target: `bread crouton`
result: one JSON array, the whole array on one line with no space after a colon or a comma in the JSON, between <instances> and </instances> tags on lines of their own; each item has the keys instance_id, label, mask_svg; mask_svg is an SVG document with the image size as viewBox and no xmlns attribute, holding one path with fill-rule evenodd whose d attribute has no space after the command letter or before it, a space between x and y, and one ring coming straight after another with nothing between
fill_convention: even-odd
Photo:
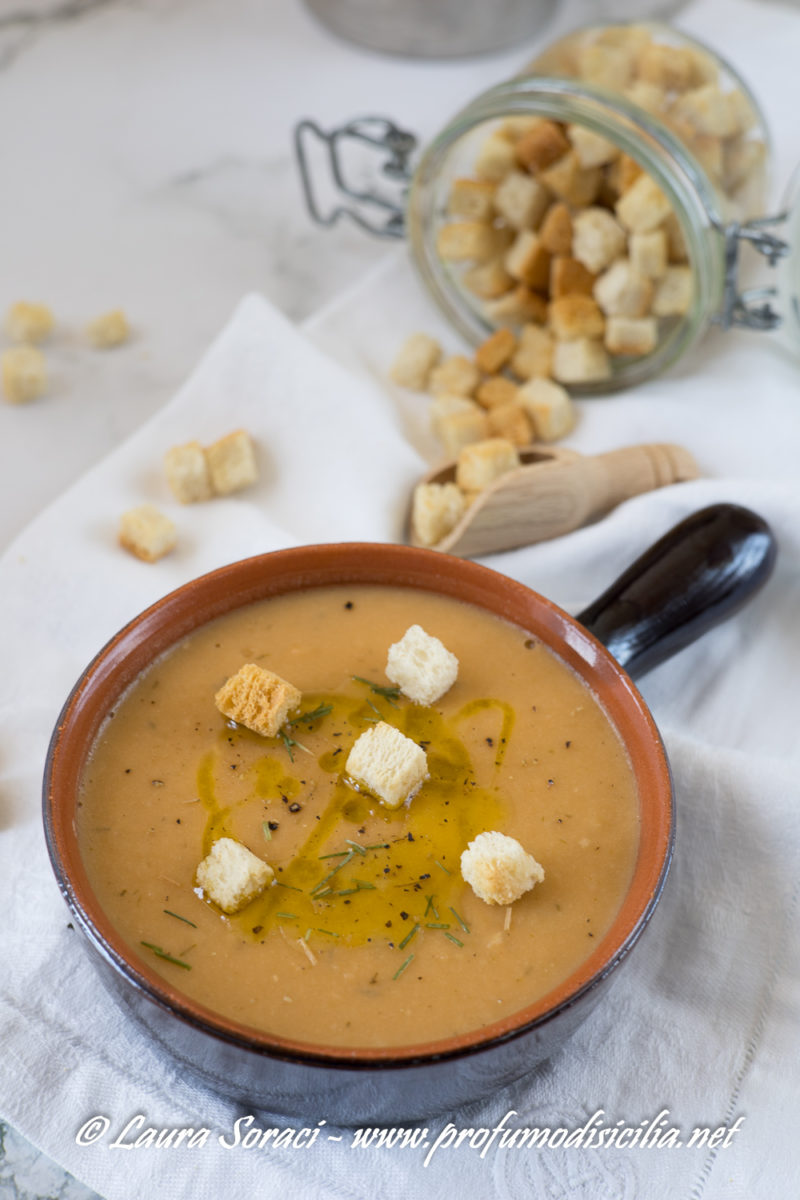
<instances>
[{"instance_id":1,"label":"bread crouton","mask_svg":"<svg viewBox=\"0 0 800 1200\"><path fill-rule=\"evenodd\" d=\"M179 502L184 504L204 501L210 499L214 494L205 450L199 442L192 441L183 445L170 448L165 455L164 461L166 478L171 491Z\"/></svg>"},{"instance_id":2,"label":"bread crouton","mask_svg":"<svg viewBox=\"0 0 800 1200\"><path fill-rule=\"evenodd\" d=\"M462 355L454 355L444 360L430 372L428 386L430 393L435 396L445 394L471 396L480 381L480 373L474 362Z\"/></svg>"},{"instance_id":3,"label":"bread crouton","mask_svg":"<svg viewBox=\"0 0 800 1200\"><path fill-rule=\"evenodd\" d=\"M6 315L5 328L11 340L17 343L35 344L44 341L54 329L54 319L51 310L45 304L20 301L13 304Z\"/></svg>"},{"instance_id":4,"label":"bread crouton","mask_svg":"<svg viewBox=\"0 0 800 1200\"><path fill-rule=\"evenodd\" d=\"M490 438L464 447L458 456L456 471L456 483L464 492L475 492L485 489L495 478L519 466L519 457L516 447L506 438Z\"/></svg>"},{"instance_id":5,"label":"bread crouton","mask_svg":"<svg viewBox=\"0 0 800 1200\"><path fill-rule=\"evenodd\" d=\"M442 259L451 262L464 262L468 261L485 262L497 256L509 241L508 232L485 222L461 220L450 222L439 229L436 240L437 250Z\"/></svg>"},{"instance_id":6,"label":"bread crouton","mask_svg":"<svg viewBox=\"0 0 800 1200\"><path fill-rule=\"evenodd\" d=\"M517 396L518 385L504 376L498 375L483 381L476 392L476 399L483 408L488 410L498 405L505 404L515 400Z\"/></svg>"},{"instance_id":7,"label":"bread crouton","mask_svg":"<svg viewBox=\"0 0 800 1200\"><path fill-rule=\"evenodd\" d=\"M490 435L506 439L516 446L528 446L533 439L533 432L530 420L524 407L516 399L495 406L488 410L488 423Z\"/></svg>"},{"instance_id":8,"label":"bread crouton","mask_svg":"<svg viewBox=\"0 0 800 1200\"><path fill-rule=\"evenodd\" d=\"M464 272L463 283L465 288L481 299L490 301L504 296L514 287L516 282L506 269L502 259L498 258L482 264L475 266Z\"/></svg>"},{"instance_id":9,"label":"bread crouton","mask_svg":"<svg viewBox=\"0 0 800 1200\"><path fill-rule=\"evenodd\" d=\"M619 258L597 280L594 287L594 296L600 308L607 315L617 316L640 317L648 314L653 296L654 286L652 280L636 271L628 259Z\"/></svg>"},{"instance_id":10,"label":"bread crouton","mask_svg":"<svg viewBox=\"0 0 800 1200\"><path fill-rule=\"evenodd\" d=\"M642 50L637 62L637 73L640 79L666 91L684 91L690 86L692 79L692 58L687 48L651 43Z\"/></svg>"},{"instance_id":11,"label":"bread crouton","mask_svg":"<svg viewBox=\"0 0 800 1200\"><path fill-rule=\"evenodd\" d=\"M412 501L411 524L412 533L416 542L424 546L433 546L440 542L456 525L465 511L466 503L463 493L454 482L444 483L422 483L417 485L414 491Z\"/></svg>"},{"instance_id":12,"label":"bread crouton","mask_svg":"<svg viewBox=\"0 0 800 1200\"><path fill-rule=\"evenodd\" d=\"M427 390L430 371L441 361L442 351L439 342L427 334L418 332L409 336L402 345L393 362L389 373L392 380L400 386L421 392Z\"/></svg>"},{"instance_id":13,"label":"bread crouton","mask_svg":"<svg viewBox=\"0 0 800 1200\"><path fill-rule=\"evenodd\" d=\"M543 290L547 288L549 278L550 256L533 230L524 230L519 233L505 256L504 265L509 274L533 290Z\"/></svg>"},{"instance_id":14,"label":"bread crouton","mask_svg":"<svg viewBox=\"0 0 800 1200\"><path fill-rule=\"evenodd\" d=\"M525 409L531 421L536 439L545 442L555 441L566 436L575 425L575 410L568 392L559 384L549 379L534 379L529 381L519 389L519 402Z\"/></svg>"},{"instance_id":15,"label":"bread crouton","mask_svg":"<svg viewBox=\"0 0 800 1200\"><path fill-rule=\"evenodd\" d=\"M652 312L657 316L680 316L688 312L693 298L693 271L687 266L669 267L657 285L652 305Z\"/></svg>"},{"instance_id":16,"label":"bread crouton","mask_svg":"<svg viewBox=\"0 0 800 1200\"><path fill-rule=\"evenodd\" d=\"M175 525L169 518L153 505L145 504L126 511L120 519L119 534L119 544L143 561L154 562L163 557L175 547L177 540L177 531Z\"/></svg>"},{"instance_id":17,"label":"bread crouton","mask_svg":"<svg viewBox=\"0 0 800 1200\"><path fill-rule=\"evenodd\" d=\"M540 182L532 175L519 171L511 171L497 187L494 204L497 213L516 230L537 229L549 205L549 194Z\"/></svg>"},{"instance_id":18,"label":"bread crouton","mask_svg":"<svg viewBox=\"0 0 800 1200\"><path fill-rule=\"evenodd\" d=\"M515 142L516 159L528 172L538 172L542 171L560 159L570 150L570 144L562 127L553 121L543 119Z\"/></svg>"},{"instance_id":19,"label":"bread crouton","mask_svg":"<svg viewBox=\"0 0 800 1200\"><path fill-rule=\"evenodd\" d=\"M568 206L562 201L558 201L550 206L539 228L539 234L542 245L552 256L567 256L571 255L573 234L572 219Z\"/></svg>"},{"instance_id":20,"label":"bread crouton","mask_svg":"<svg viewBox=\"0 0 800 1200\"><path fill-rule=\"evenodd\" d=\"M618 157L620 153L619 147L603 136L583 126L575 124L568 127L567 135L578 157L580 165L585 168L607 165Z\"/></svg>"},{"instance_id":21,"label":"bread crouton","mask_svg":"<svg viewBox=\"0 0 800 1200\"><path fill-rule=\"evenodd\" d=\"M573 230L572 251L573 257L583 264L588 271L595 275L607 266L624 251L626 243L625 231L616 219L606 209L591 207L575 215L573 219Z\"/></svg>"},{"instance_id":22,"label":"bread crouton","mask_svg":"<svg viewBox=\"0 0 800 1200\"><path fill-rule=\"evenodd\" d=\"M540 175L541 182L560 199L574 208L581 208L593 203L598 194L603 177L601 167L583 168L576 151L571 150Z\"/></svg>"},{"instance_id":23,"label":"bread crouton","mask_svg":"<svg viewBox=\"0 0 800 1200\"><path fill-rule=\"evenodd\" d=\"M550 280L550 296L554 300L571 295L577 295L592 296L596 276L587 269L585 265L575 258L561 256L553 258L551 263Z\"/></svg>"},{"instance_id":24,"label":"bread crouton","mask_svg":"<svg viewBox=\"0 0 800 1200\"><path fill-rule=\"evenodd\" d=\"M274 673L253 663L243 665L219 690L214 697L215 706L224 716L265 737L275 737L291 711L299 707L303 694L290 683Z\"/></svg>"},{"instance_id":25,"label":"bread crouton","mask_svg":"<svg viewBox=\"0 0 800 1200\"><path fill-rule=\"evenodd\" d=\"M641 174L631 186L622 194L615 207L616 214L621 224L631 233L650 231L659 226L671 212L670 202L657 184L649 175Z\"/></svg>"},{"instance_id":26,"label":"bread crouton","mask_svg":"<svg viewBox=\"0 0 800 1200\"><path fill-rule=\"evenodd\" d=\"M612 316L607 319L604 339L606 348L611 354L641 356L652 352L658 344L658 323L654 317L631 318L626 316Z\"/></svg>"},{"instance_id":27,"label":"bread crouton","mask_svg":"<svg viewBox=\"0 0 800 1200\"><path fill-rule=\"evenodd\" d=\"M457 678L459 665L457 657L448 650L439 639L429 634L415 623L408 628L401 639L389 647L385 673L392 683L397 684L405 695L415 703L426 705L432 704L448 691Z\"/></svg>"},{"instance_id":28,"label":"bread crouton","mask_svg":"<svg viewBox=\"0 0 800 1200\"><path fill-rule=\"evenodd\" d=\"M456 457L465 446L482 440L489 436L488 416L482 407L465 397L445 395L435 399L431 407L431 418L434 431L441 442L446 455L451 458Z\"/></svg>"},{"instance_id":29,"label":"bread crouton","mask_svg":"<svg viewBox=\"0 0 800 1200\"><path fill-rule=\"evenodd\" d=\"M89 340L94 347L102 349L114 348L123 344L130 339L130 327L125 313L119 308L100 315L88 324L86 331Z\"/></svg>"},{"instance_id":30,"label":"bread crouton","mask_svg":"<svg viewBox=\"0 0 800 1200\"><path fill-rule=\"evenodd\" d=\"M552 373L554 378L563 384L576 384L602 381L610 377L611 372L607 354L602 342L589 338L582 338L571 341L560 341L555 344Z\"/></svg>"},{"instance_id":31,"label":"bread crouton","mask_svg":"<svg viewBox=\"0 0 800 1200\"><path fill-rule=\"evenodd\" d=\"M666 233L663 229L657 229L650 232L631 234L628 244L630 261L633 268L640 275L652 279L659 279L666 270L668 258L668 245Z\"/></svg>"},{"instance_id":32,"label":"bread crouton","mask_svg":"<svg viewBox=\"0 0 800 1200\"><path fill-rule=\"evenodd\" d=\"M232 432L207 447L206 452L209 473L213 490L216 495L226 495L251 485L257 481L258 473L254 445L248 432L242 429Z\"/></svg>"},{"instance_id":33,"label":"bread crouton","mask_svg":"<svg viewBox=\"0 0 800 1200\"><path fill-rule=\"evenodd\" d=\"M196 883L205 895L226 913L231 914L239 911L263 891L274 878L273 869L242 844L229 837L221 837L214 842L209 853L198 865L196 873Z\"/></svg>"},{"instance_id":34,"label":"bread crouton","mask_svg":"<svg viewBox=\"0 0 800 1200\"><path fill-rule=\"evenodd\" d=\"M509 324L513 325L542 324L546 318L547 302L544 297L523 284L519 284L511 290L502 295L497 299L487 302L484 310L488 320L497 325Z\"/></svg>"},{"instance_id":35,"label":"bread crouton","mask_svg":"<svg viewBox=\"0 0 800 1200\"><path fill-rule=\"evenodd\" d=\"M721 137L731 137L740 132L743 115L740 102L731 102L731 93L723 93L716 83L710 83L684 93L675 104L674 113L688 122L697 133L711 134Z\"/></svg>"},{"instance_id":36,"label":"bread crouton","mask_svg":"<svg viewBox=\"0 0 800 1200\"><path fill-rule=\"evenodd\" d=\"M587 338L602 337L605 326L605 318L595 299L587 295L574 294L563 296L553 301L549 307L550 326L556 338L560 340L572 340L585 337Z\"/></svg>"},{"instance_id":37,"label":"bread crouton","mask_svg":"<svg viewBox=\"0 0 800 1200\"><path fill-rule=\"evenodd\" d=\"M468 844L461 856L461 872L464 879L480 899L489 904L508 906L545 879L544 870L534 857L528 853L516 839L495 831L488 831L480 834Z\"/></svg>"},{"instance_id":38,"label":"bread crouton","mask_svg":"<svg viewBox=\"0 0 800 1200\"><path fill-rule=\"evenodd\" d=\"M484 139L479 149L475 165L475 170L478 178L496 182L501 180L514 168L516 161L514 143L497 131Z\"/></svg>"},{"instance_id":39,"label":"bread crouton","mask_svg":"<svg viewBox=\"0 0 800 1200\"><path fill-rule=\"evenodd\" d=\"M448 214L480 221L490 221L493 214L493 202L496 189L496 185L489 180L464 178L457 178L452 183L448 200Z\"/></svg>"},{"instance_id":40,"label":"bread crouton","mask_svg":"<svg viewBox=\"0 0 800 1200\"><path fill-rule=\"evenodd\" d=\"M362 787L377 797L387 808L396 809L413 797L427 777L427 756L421 747L388 723L381 721L360 735L350 750L345 766L346 773L358 787Z\"/></svg>"},{"instance_id":41,"label":"bread crouton","mask_svg":"<svg viewBox=\"0 0 800 1200\"><path fill-rule=\"evenodd\" d=\"M525 324L520 332L518 346L510 361L510 368L517 377L524 379L535 377L547 377L551 372L553 349L553 338L550 331L535 324Z\"/></svg>"},{"instance_id":42,"label":"bread crouton","mask_svg":"<svg viewBox=\"0 0 800 1200\"><path fill-rule=\"evenodd\" d=\"M504 328L496 331L479 346L475 353L475 361L480 370L488 374L494 374L506 364L516 348L516 338L510 329Z\"/></svg>"},{"instance_id":43,"label":"bread crouton","mask_svg":"<svg viewBox=\"0 0 800 1200\"><path fill-rule=\"evenodd\" d=\"M45 357L35 345L23 344L6 349L0 357L0 370L3 394L10 403L17 404L26 403L41 396L47 390L48 378Z\"/></svg>"}]
</instances>

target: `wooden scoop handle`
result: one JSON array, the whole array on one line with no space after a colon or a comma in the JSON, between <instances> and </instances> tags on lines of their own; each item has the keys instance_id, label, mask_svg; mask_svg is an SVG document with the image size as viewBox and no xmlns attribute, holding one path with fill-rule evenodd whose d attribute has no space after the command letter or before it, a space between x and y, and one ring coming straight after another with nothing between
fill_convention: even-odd
<instances>
[{"instance_id":1,"label":"wooden scoop handle","mask_svg":"<svg viewBox=\"0 0 800 1200\"><path fill-rule=\"evenodd\" d=\"M478 496L457 525L436 548L462 556L469 557L511 548L563 535L601 516L628 498L673 483L696 478L698 469L693 457L679 445L653 444L628 447L595 456L583 456L536 463L521 467L501 477L489 488Z\"/></svg>"}]
</instances>

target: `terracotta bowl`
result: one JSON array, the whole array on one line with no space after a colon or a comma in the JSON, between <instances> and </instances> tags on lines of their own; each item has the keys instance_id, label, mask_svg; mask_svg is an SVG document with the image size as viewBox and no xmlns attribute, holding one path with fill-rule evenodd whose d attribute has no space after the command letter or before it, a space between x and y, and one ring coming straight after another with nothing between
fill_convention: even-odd
<instances>
[{"instance_id":1,"label":"terracotta bowl","mask_svg":"<svg viewBox=\"0 0 800 1200\"><path fill-rule=\"evenodd\" d=\"M665 883L674 839L674 810L669 766L656 725L626 670L587 627L591 624L631 668L651 665L736 607L768 576L775 550L771 535L758 517L731 506L720 506L691 518L692 528L668 535L578 620L524 586L478 564L425 550L384 544L333 544L279 551L231 564L189 583L157 602L120 631L97 655L68 697L53 735L44 778L44 819L47 842L57 881L105 979L120 1002L173 1057L215 1089L273 1113L326 1117L340 1124L395 1122L451 1109L501 1087L553 1054L590 1012L645 929ZM628 749L641 799L641 842L632 882L616 919L593 953L560 985L536 1003L477 1032L399 1049L346 1049L272 1036L226 1019L188 998L135 957L104 914L87 879L74 826L81 775L98 729L123 692L152 660L207 621L258 599L341 582L415 587L468 601L521 626L556 651L598 695ZM680 559L689 590L666 587Z\"/></svg>"}]
</instances>

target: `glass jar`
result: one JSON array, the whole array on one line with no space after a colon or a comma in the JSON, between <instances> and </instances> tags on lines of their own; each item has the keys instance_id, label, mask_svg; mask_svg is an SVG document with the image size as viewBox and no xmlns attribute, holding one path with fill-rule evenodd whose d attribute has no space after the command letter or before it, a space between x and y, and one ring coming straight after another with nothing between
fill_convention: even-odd
<instances>
[{"instance_id":1,"label":"glass jar","mask_svg":"<svg viewBox=\"0 0 800 1200\"><path fill-rule=\"evenodd\" d=\"M581 283L584 295L600 297L606 323L604 355L594 367L553 373L573 390L588 394L636 384L665 370L691 348L712 323L768 328L779 322L768 301L773 289L738 292L739 247L749 243L773 264L787 252L786 245L763 218L770 151L766 121L755 98L736 70L712 49L661 24L606 24L582 29L557 42L520 75L480 95L455 116L426 149L410 181L405 222L415 264L431 294L454 326L472 343L482 342L497 326L524 323L521 287L532 293L533 311L553 312L553 283L507 267L520 237L533 251L543 217L519 204L499 202L508 175L533 177L543 185L547 203L560 203L585 226L587 209L603 209L623 229L624 241L608 261L589 261ZM617 266L614 283L597 284L617 260L646 262L645 249L664 251L658 240L635 237L663 232L668 253L637 298L624 295L624 268ZM622 328L652 336L648 349L633 353L617 333ZM798 321L796 280L784 275L784 292L790 320ZM560 156L548 161L547 138L533 131L561 136ZM663 300L665 271L684 299ZM608 344L611 316L646 325L614 324L616 340ZM645 175L657 188L639 184L636 204L628 194ZM603 346L603 333L585 336Z\"/></svg>"}]
</instances>

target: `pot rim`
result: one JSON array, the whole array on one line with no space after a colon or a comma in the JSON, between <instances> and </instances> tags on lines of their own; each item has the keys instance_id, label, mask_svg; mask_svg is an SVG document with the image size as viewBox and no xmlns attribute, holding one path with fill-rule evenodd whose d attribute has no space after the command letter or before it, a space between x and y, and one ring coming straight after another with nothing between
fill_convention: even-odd
<instances>
[{"instance_id":1,"label":"pot rim","mask_svg":"<svg viewBox=\"0 0 800 1200\"><path fill-rule=\"evenodd\" d=\"M389 543L354 542L303 546L269 552L229 563L185 583L156 601L119 630L89 663L68 695L49 742L43 782L43 817L47 847L58 884L75 920L92 945L127 983L182 1022L260 1056L309 1065L359 1070L409 1067L477 1054L543 1027L600 985L630 952L649 921L662 892L672 858L675 820L672 780L664 746L652 716L630 677L600 642L564 610L525 585L479 563L430 550ZM582 677L603 705L628 752L640 795L641 840L633 876L619 912L591 955L563 981L535 1003L477 1030L436 1041L390 1048L329 1046L282 1038L226 1018L192 1000L157 973L117 934L93 893L81 859L74 816L80 776L97 731L114 704L146 666L199 626L256 600L309 587L348 583L414 587L474 603L538 635ZM618 725L622 718L630 723L624 734Z\"/></svg>"}]
</instances>

